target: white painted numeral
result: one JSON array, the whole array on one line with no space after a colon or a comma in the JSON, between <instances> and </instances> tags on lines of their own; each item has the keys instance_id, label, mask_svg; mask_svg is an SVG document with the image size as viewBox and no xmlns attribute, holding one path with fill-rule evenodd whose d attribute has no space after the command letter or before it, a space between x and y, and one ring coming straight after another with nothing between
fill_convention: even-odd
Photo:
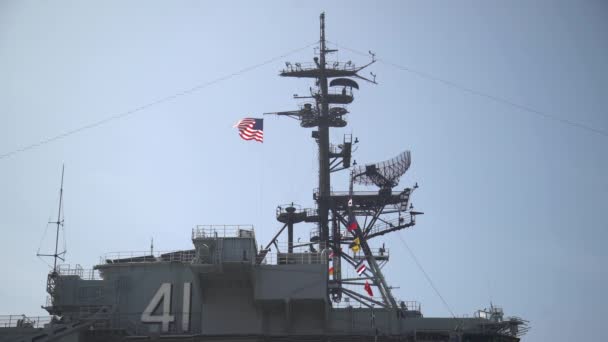
<instances>
[{"instance_id":1,"label":"white painted numeral","mask_svg":"<svg viewBox=\"0 0 608 342\"><path fill-rule=\"evenodd\" d=\"M161 323L161 332L169 332L169 325L175 321L175 316L170 314L171 312L172 290L172 284L163 282L142 314L141 321L145 323ZM185 282L183 289L182 316L182 331L186 332L190 330L191 289L191 282ZM159 307L162 300L162 314L158 315L152 315Z\"/></svg>"},{"instance_id":2,"label":"white painted numeral","mask_svg":"<svg viewBox=\"0 0 608 342\"><path fill-rule=\"evenodd\" d=\"M170 314L171 310L172 283L163 283L154 296L142 314L141 321L145 323L161 323L161 332L168 332L170 323L174 322L175 318L174 316ZM162 300L163 306L161 315L152 315L159 306Z\"/></svg>"}]
</instances>

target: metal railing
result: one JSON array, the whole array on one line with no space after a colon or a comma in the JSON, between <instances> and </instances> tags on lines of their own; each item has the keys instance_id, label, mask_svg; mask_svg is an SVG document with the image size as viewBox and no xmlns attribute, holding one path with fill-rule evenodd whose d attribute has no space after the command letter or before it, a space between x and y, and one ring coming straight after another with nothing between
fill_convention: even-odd
<instances>
[{"instance_id":1,"label":"metal railing","mask_svg":"<svg viewBox=\"0 0 608 342\"><path fill-rule=\"evenodd\" d=\"M306 212L306 216L309 217L315 217L319 215L318 213L318 209L316 208L307 208L303 211Z\"/></svg>"},{"instance_id":2,"label":"metal railing","mask_svg":"<svg viewBox=\"0 0 608 342\"><path fill-rule=\"evenodd\" d=\"M486 319L496 321L502 321L503 319L504 313L502 308L492 306L492 307L482 310L477 310L472 317Z\"/></svg>"},{"instance_id":3,"label":"metal railing","mask_svg":"<svg viewBox=\"0 0 608 342\"><path fill-rule=\"evenodd\" d=\"M397 301L398 305L399 304L402 302L404 303L405 307L408 311L416 311L421 312L421 305L419 302L415 301Z\"/></svg>"},{"instance_id":4,"label":"metal railing","mask_svg":"<svg viewBox=\"0 0 608 342\"><path fill-rule=\"evenodd\" d=\"M388 260L389 256L389 249L387 248L370 248L371 254L378 260ZM352 256L354 260L361 260L366 259L366 254L361 251L356 253L355 254L354 252Z\"/></svg>"},{"instance_id":5,"label":"metal railing","mask_svg":"<svg viewBox=\"0 0 608 342\"><path fill-rule=\"evenodd\" d=\"M255 238L255 233L253 225L198 225L192 229L192 239L203 238L233 237L246 238Z\"/></svg>"},{"instance_id":6,"label":"metal railing","mask_svg":"<svg viewBox=\"0 0 608 342\"><path fill-rule=\"evenodd\" d=\"M319 242L309 241L293 241L293 253L307 253L311 252L310 247L311 243L314 247ZM286 252L288 249L288 241L278 241L272 244L277 252ZM315 250L314 253L319 252Z\"/></svg>"},{"instance_id":7,"label":"metal railing","mask_svg":"<svg viewBox=\"0 0 608 342\"><path fill-rule=\"evenodd\" d=\"M283 73L287 73L306 70L314 70L319 68L315 63L304 62L306 63L291 63L287 64L285 68L280 71ZM327 61L325 66L327 70L342 70L353 71L357 70L356 65L351 62L335 62Z\"/></svg>"},{"instance_id":8,"label":"metal railing","mask_svg":"<svg viewBox=\"0 0 608 342\"><path fill-rule=\"evenodd\" d=\"M329 94L327 95L342 95L351 97L354 95L353 94L352 90L348 87L343 87L344 90L332 88L328 89L327 93ZM315 93L320 95L320 91L317 93Z\"/></svg>"},{"instance_id":9,"label":"metal railing","mask_svg":"<svg viewBox=\"0 0 608 342\"><path fill-rule=\"evenodd\" d=\"M378 191L354 191L352 196L373 196L378 195ZM330 191L330 196L350 196L350 192L348 191ZM318 188L314 188L316 189L313 189L313 194L316 198L317 197L319 196L319 192Z\"/></svg>"},{"instance_id":10,"label":"metal railing","mask_svg":"<svg viewBox=\"0 0 608 342\"><path fill-rule=\"evenodd\" d=\"M195 250L179 250L177 251L156 251L152 253L149 251L131 251L113 252L107 253L100 257L100 264L111 264L130 263L175 262L190 263L195 257Z\"/></svg>"},{"instance_id":11,"label":"metal railing","mask_svg":"<svg viewBox=\"0 0 608 342\"><path fill-rule=\"evenodd\" d=\"M412 219L412 215L408 212L400 217L394 218L390 220L379 221L372 227L367 235L369 237L373 237L377 236L382 235L383 232L388 232L388 231L406 228L414 225L414 220ZM341 236L347 240L352 240L352 234L346 229L342 229L340 232ZM310 239L317 238L319 235L319 231L318 227L316 227L311 229L310 234Z\"/></svg>"},{"instance_id":12,"label":"metal railing","mask_svg":"<svg viewBox=\"0 0 608 342\"><path fill-rule=\"evenodd\" d=\"M50 323L53 316L34 316L30 317L23 315L0 315L0 328L9 328L18 327L29 328L43 328L45 324Z\"/></svg>"},{"instance_id":13,"label":"metal railing","mask_svg":"<svg viewBox=\"0 0 608 342\"><path fill-rule=\"evenodd\" d=\"M69 264L62 264L57 267L57 271L59 275L64 276L77 276L84 280L101 280L103 279L98 270L92 269L83 269L81 265L77 264L73 266Z\"/></svg>"},{"instance_id":14,"label":"metal railing","mask_svg":"<svg viewBox=\"0 0 608 342\"><path fill-rule=\"evenodd\" d=\"M332 302L332 308L338 308L342 309L347 308L368 308L358 301L354 299L348 297L344 297L341 302ZM397 300L397 304L399 305L403 304L406 311L414 311L421 312L421 304L416 301L401 301ZM384 302L382 297L370 297L370 299L380 302Z\"/></svg>"},{"instance_id":15,"label":"metal railing","mask_svg":"<svg viewBox=\"0 0 608 342\"><path fill-rule=\"evenodd\" d=\"M313 253L309 252L299 253L284 253L268 252L260 264L271 265L301 264L327 264L327 256L322 255L322 253Z\"/></svg>"},{"instance_id":16,"label":"metal railing","mask_svg":"<svg viewBox=\"0 0 608 342\"><path fill-rule=\"evenodd\" d=\"M381 234L382 232L389 231L393 229L397 229L397 227L403 226L407 226L412 225L413 221L412 219L412 215L408 213L400 217L385 221L380 221L372 227L367 236L373 236Z\"/></svg>"}]
</instances>

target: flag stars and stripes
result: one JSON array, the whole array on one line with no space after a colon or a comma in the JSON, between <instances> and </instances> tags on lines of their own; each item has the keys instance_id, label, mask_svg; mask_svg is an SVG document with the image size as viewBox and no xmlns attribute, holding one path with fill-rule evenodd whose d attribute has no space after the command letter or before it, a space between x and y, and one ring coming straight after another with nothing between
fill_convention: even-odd
<instances>
[{"instance_id":1,"label":"flag stars and stripes","mask_svg":"<svg viewBox=\"0 0 608 342\"><path fill-rule=\"evenodd\" d=\"M263 142L264 135L263 132L263 119L255 118L243 118L236 123L233 127L237 128L239 132L239 136L244 140L254 140L259 142Z\"/></svg>"}]
</instances>

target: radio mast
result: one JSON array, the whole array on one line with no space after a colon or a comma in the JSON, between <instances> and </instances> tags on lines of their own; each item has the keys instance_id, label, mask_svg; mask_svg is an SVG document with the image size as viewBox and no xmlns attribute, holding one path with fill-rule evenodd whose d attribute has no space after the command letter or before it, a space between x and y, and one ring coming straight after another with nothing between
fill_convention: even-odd
<instances>
[{"instance_id":1,"label":"radio mast","mask_svg":"<svg viewBox=\"0 0 608 342\"><path fill-rule=\"evenodd\" d=\"M409 211L409 197L414 188L408 188L394 195L392 189L398 185L399 179L410 167L410 153L406 151L395 158L385 162L351 168L352 146L359 140L352 141L352 135L345 135L342 143L338 145L330 144L329 129L347 126L344 116L349 113L346 106L354 101L353 89L359 90L359 84L353 79L359 79L375 84L375 75L371 73L371 79L362 76L358 73L375 62L375 55L370 52L371 61L358 68L353 62L328 61L331 54L338 50L327 48L325 33L325 16L323 12L320 16L320 37L318 55L313 58L314 63L285 63L285 68L279 74L284 77L310 78L315 80L315 86L310 88L310 95L304 96L294 95L294 98L305 100L299 110L270 113L281 116L286 116L299 120L302 128L317 128L311 133L318 146L319 170L318 187L315 191L316 209L297 209L293 203L284 207L278 206L277 220L285 224L261 253L267 253L273 243L278 249L277 238L288 227L288 253L293 253L293 248L309 245L310 252L318 252L326 256L331 254L333 266L329 272L328 292L334 302L340 302L345 295L367 306L390 307L399 310L399 306L393 297L380 268L389 260L385 248L371 249L367 241L390 232L413 226L417 213ZM317 223L317 227L311 235L309 244L293 245L293 224L301 222ZM351 169L350 188L348 192L331 192L331 173L346 169ZM373 286L377 287L382 298L381 302L352 291L352 286ZM368 266L355 278L343 278L342 261L355 267L365 262ZM378 192L354 192L352 186L356 184L379 187ZM351 255L343 246L356 246L356 251ZM353 229L352 222L364 222ZM318 251L312 246L318 244ZM367 285L368 279L373 284Z\"/></svg>"},{"instance_id":2,"label":"radio mast","mask_svg":"<svg viewBox=\"0 0 608 342\"><path fill-rule=\"evenodd\" d=\"M62 219L63 191L64 175L65 165L62 165L62 170L59 197L57 220L48 222L50 224L56 224L55 248L53 254L43 254L37 253L37 256L53 257L53 273L57 273L57 260L65 261L64 256L66 253L66 251L58 252L58 248L60 228L63 226L64 222L63 217Z\"/></svg>"}]
</instances>

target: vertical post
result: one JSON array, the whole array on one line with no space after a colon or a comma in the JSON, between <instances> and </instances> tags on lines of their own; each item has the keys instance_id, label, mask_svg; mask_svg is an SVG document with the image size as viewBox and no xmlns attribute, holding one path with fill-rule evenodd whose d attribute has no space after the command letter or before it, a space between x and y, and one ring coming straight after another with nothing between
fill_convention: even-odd
<instances>
[{"instance_id":1,"label":"vertical post","mask_svg":"<svg viewBox=\"0 0 608 342\"><path fill-rule=\"evenodd\" d=\"M62 197L63 191L64 171L65 165L63 165L62 168L62 173L60 191L60 195L58 211L58 215L56 223L56 239L54 257L54 261L53 272L56 273L57 269L58 247L59 230L61 223L61 219Z\"/></svg>"},{"instance_id":2,"label":"vertical post","mask_svg":"<svg viewBox=\"0 0 608 342\"><path fill-rule=\"evenodd\" d=\"M326 53L324 12L320 16L320 49L319 68L320 70L319 85L321 93L320 101L319 136L319 196L318 200L319 214L320 250L326 249L329 238L328 220L329 210L330 182L329 157L329 133L328 116L329 108L327 96L328 94L328 81L325 73L326 67L325 55Z\"/></svg>"},{"instance_id":3,"label":"vertical post","mask_svg":"<svg viewBox=\"0 0 608 342\"><path fill-rule=\"evenodd\" d=\"M293 253L293 223L291 219L288 222L288 252L289 254Z\"/></svg>"}]
</instances>

